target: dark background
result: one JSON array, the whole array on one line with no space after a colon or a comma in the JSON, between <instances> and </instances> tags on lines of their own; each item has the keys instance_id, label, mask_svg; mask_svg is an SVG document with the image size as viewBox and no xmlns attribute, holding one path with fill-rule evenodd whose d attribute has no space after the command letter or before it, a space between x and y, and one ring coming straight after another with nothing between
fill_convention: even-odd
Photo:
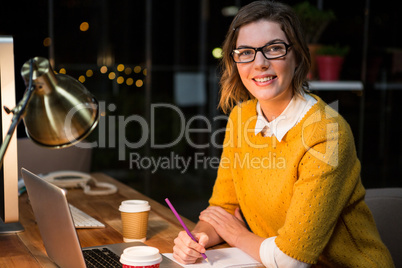
<instances>
[{"instance_id":1,"label":"dark background","mask_svg":"<svg viewBox=\"0 0 402 268\"><path fill-rule=\"evenodd\" d=\"M112 120L137 115L149 120L149 104L168 103L176 105L174 94L175 88L174 75L181 72L197 72L205 75L205 93L208 101L200 105L178 106L185 116L187 122L194 116L201 115L211 120L222 114L216 107L219 85L218 60L213 57L211 52L213 48L220 47L232 18L222 15L222 8L229 6L242 6L252 1L238 0L200 0L194 1L176 0L170 1L92 0L26 1L3 1L0 5L0 35L10 35L14 36L17 100L21 99L25 86L19 74L23 64L32 57L41 56L54 60L54 69L57 73L63 68L74 78L85 77L84 85L104 104L103 121L108 128ZM323 4L323 9L332 9L337 18L328 25L320 40L323 45L336 43L350 47L341 75L341 80L361 80L364 85L364 91L314 91L328 103L338 101L339 111L351 125L362 166L362 181L367 188L382 187L402 187L401 121L402 115L400 105L402 84L401 41L399 32L402 23L393 1L365 0L349 1L335 1L309 1L314 5ZM196 149L183 138L176 145L163 149L156 149L148 144L136 149L126 148L126 160L118 160L119 148L110 141L118 139L99 128L88 139L98 142L101 136L107 141L105 145L93 149L92 170L106 173L163 203L164 197L169 197L178 207L179 212L193 220L197 219L198 212L206 206L216 174L216 168L192 167L183 174L176 168L160 169L156 172L131 167L128 158L130 153L137 153L143 156L168 157L171 153L188 158L198 153L210 157L220 157L220 149L211 146L211 134L192 134L190 138L199 144L210 144L208 148ZM156 142L162 144L174 140L180 131L178 114L168 109L159 109L155 115L156 123L153 130ZM134 122L126 125L124 134L128 141L137 142L143 133L141 127ZM116 79L110 80L107 75L112 71L125 79L141 80L145 83L141 87L117 83ZM119 63L131 68L141 67L140 73L132 72L128 74L116 70ZM106 74L100 72L101 64L107 58L112 59ZM225 128L224 120L213 123L213 131ZM83 21L90 23L88 31L83 32L78 29ZM190 127L204 128L205 124L199 120ZM52 46L44 46L44 40L50 36L52 40ZM293 6L302 1L282 1ZM93 70L93 77L85 76L88 69ZM379 82L386 86L386 90L379 90ZM24 136L24 132L20 125L18 136ZM217 135L215 140L219 141L224 137ZM117 109L109 109L111 103ZM114 134L119 134L116 127Z\"/></svg>"}]
</instances>

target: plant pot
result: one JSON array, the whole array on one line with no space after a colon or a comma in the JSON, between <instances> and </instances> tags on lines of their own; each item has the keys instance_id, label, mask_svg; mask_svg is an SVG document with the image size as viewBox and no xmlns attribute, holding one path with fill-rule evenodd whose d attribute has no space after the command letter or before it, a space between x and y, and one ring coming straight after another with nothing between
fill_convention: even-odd
<instances>
[{"instance_id":1,"label":"plant pot","mask_svg":"<svg viewBox=\"0 0 402 268\"><path fill-rule=\"evenodd\" d=\"M344 61L344 57L340 56L316 55L316 57L319 77L320 80L327 81L338 81L339 79L341 69Z\"/></svg>"}]
</instances>

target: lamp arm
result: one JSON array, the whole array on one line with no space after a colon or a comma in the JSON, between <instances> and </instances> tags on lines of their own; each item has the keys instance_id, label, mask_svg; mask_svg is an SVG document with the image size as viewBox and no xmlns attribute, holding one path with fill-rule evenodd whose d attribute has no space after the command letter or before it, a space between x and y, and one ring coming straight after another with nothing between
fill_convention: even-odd
<instances>
[{"instance_id":1,"label":"lamp arm","mask_svg":"<svg viewBox=\"0 0 402 268\"><path fill-rule=\"evenodd\" d=\"M12 137L14 133L16 128L20 122L22 117L23 117L25 110L31 98L33 92L34 92L35 88L32 84L32 75L33 64L33 60L31 60L30 63L30 74L29 85L23 97L16 107L14 109L10 110L6 107L4 107L7 113L13 113L13 115L9 129L0 148L0 169L2 168L4 160L4 156L6 152Z\"/></svg>"}]
</instances>

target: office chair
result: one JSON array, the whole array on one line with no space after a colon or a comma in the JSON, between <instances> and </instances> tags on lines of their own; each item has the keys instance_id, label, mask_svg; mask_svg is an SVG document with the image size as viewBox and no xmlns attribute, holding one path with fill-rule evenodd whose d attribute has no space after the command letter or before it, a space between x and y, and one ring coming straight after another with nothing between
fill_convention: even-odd
<instances>
[{"instance_id":1,"label":"office chair","mask_svg":"<svg viewBox=\"0 0 402 268\"><path fill-rule=\"evenodd\" d=\"M373 214L378 230L383 241L388 248L391 254L395 264L395 267L402 267L402 188L376 188L374 189L367 189L366 194L365 201Z\"/></svg>"}]
</instances>

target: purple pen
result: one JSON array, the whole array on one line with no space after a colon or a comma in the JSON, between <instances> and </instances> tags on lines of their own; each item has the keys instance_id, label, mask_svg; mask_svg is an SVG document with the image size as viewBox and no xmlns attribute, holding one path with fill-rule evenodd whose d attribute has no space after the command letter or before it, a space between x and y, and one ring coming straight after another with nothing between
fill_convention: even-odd
<instances>
[{"instance_id":1,"label":"purple pen","mask_svg":"<svg viewBox=\"0 0 402 268\"><path fill-rule=\"evenodd\" d=\"M174 214L181 224L184 229L193 241L198 242L191 233L183 221L180 216L175 209L167 197L165 200L168 205ZM203 253L201 253L202 257L208 262L209 262L207 256Z\"/></svg>"}]
</instances>

